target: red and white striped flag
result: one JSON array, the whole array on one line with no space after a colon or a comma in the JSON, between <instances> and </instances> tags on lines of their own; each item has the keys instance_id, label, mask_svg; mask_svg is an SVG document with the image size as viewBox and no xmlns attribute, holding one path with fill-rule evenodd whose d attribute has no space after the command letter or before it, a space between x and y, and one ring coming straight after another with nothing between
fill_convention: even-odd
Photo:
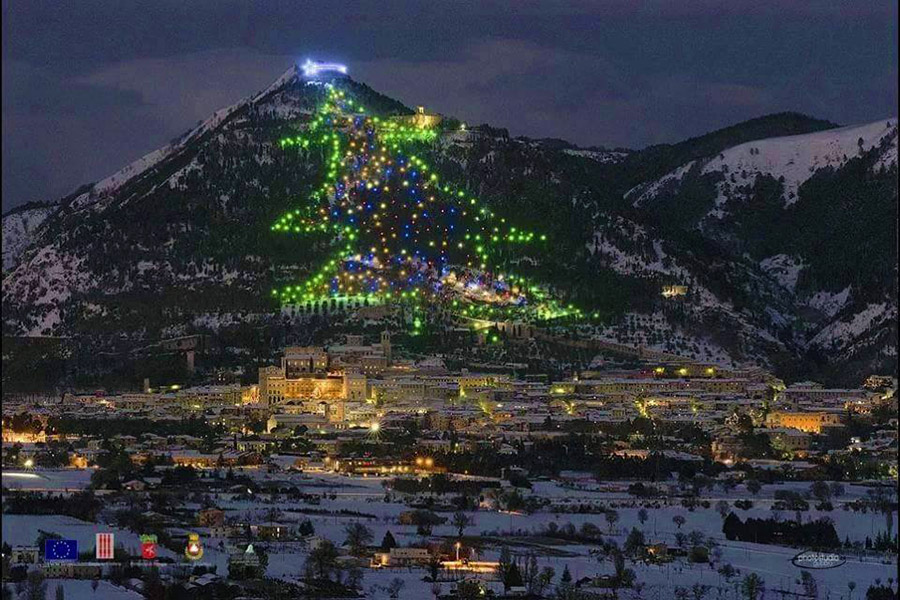
<instances>
[{"instance_id":1,"label":"red and white striped flag","mask_svg":"<svg viewBox=\"0 0 900 600\"><path fill-rule=\"evenodd\" d=\"M100 560L113 559L114 557L114 533L96 533L96 559Z\"/></svg>"}]
</instances>

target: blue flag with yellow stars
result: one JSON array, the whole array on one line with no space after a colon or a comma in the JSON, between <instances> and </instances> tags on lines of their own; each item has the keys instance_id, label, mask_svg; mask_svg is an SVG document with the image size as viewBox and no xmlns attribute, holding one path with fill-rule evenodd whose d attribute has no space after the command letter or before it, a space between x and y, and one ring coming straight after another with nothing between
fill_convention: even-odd
<instances>
[{"instance_id":1,"label":"blue flag with yellow stars","mask_svg":"<svg viewBox=\"0 0 900 600\"><path fill-rule=\"evenodd\" d=\"M47 539L45 542L44 554L45 560L52 561L78 561L78 544L77 540L67 539Z\"/></svg>"}]
</instances>

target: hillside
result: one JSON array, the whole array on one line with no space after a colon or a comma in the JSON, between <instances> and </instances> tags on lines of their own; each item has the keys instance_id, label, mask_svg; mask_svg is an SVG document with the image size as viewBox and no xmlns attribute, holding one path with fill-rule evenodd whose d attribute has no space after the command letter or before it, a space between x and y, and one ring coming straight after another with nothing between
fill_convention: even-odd
<instances>
[{"instance_id":1,"label":"hillside","mask_svg":"<svg viewBox=\"0 0 900 600\"><path fill-rule=\"evenodd\" d=\"M803 135L772 138L738 145L711 157L690 161L654 181L637 186L626 195L634 209L673 234L700 235L735 255L751 259L762 273L774 280L789 298L790 311L772 316L787 327L799 350L831 366L872 361L889 367L896 358L896 254L885 250L897 248L897 120L888 120Z\"/></svg>"},{"instance_id":2,"label":"hillside","mask_svg":"<svg viewBox=\"0 0 900 600\"><path fill-rule=\"evenodd\" d=\"M636 151L578 148L563 141L510 138L506 131L485 126L462 130L449 118L435 140L414 147L446 182L479 197L491 211L513 218L519 228L546 233L550 247L525 251L509 265L543 285L561 303L580 307L589 319L553 325L584 336L657 349L717 362L768 364L787 376L849 380L896 363L896 270L888 248L896 248L896 119L848 128L790 113L760 118L677 144ZM264 338L275 342L285 332L273 290L311 275L330 250L326 239L273 235L271 225L320 185L328 156L314 147L285 150L280 140L308 132L324 93L323 85L308 85L293 67L265 90L216 113L188 133L107 178L52 204L21 207L4 215L3 331L6 336L76 336L86 349L129 350L175 335L210 332L240 355ZM333 83L377 117L412 113L406 106L346 77ZM660 290L671 283L688 285L687 296L664 299Z\"/></svg>"},{"instance_id":3,"label":"hillside","mask_svg":"<svg viewBox=\"0 0 900 600\"><path fill-rule=\"evenodd\" d=\"M11 210L3 215L2 228L2 263L4 272L13 267L22 253L29 245L36 231L49 215L57 209L57 203L28 203Z\"/></svg>"}]
</instances>

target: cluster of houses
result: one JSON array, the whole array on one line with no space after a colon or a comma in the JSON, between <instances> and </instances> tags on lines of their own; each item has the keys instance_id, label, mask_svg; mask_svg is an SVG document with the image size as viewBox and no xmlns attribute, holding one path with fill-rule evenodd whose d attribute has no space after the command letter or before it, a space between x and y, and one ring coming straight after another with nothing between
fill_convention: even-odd
<instances>
[{"instance_id":1,"label":"cluster of houses","mask_svg":"<svg viewBox=\"0 0 900 600\"><path fill-rule=\"evenodd\" d=\"M279 365L260 368L257 385L213 385L184 388L174 385L151 389L147 381L143 392L119 394L68 394L62 397L13 397L5 399L3 436L5 457L20 463L44 448L41 443L63 437L74 445L70 465L80 467L92 465L105 450L99 436L49 434L42 430L19 431L13 427L13 415L24 414L43 425L52 417L103 419L140 418L163 424L191 417L203 419L223 432L214 442L186 435L163 435L149 431L138 436L120 435L107 439L125 449L136 464L162 459L168 464L206 468L265 465L270 454L296 455L289 467L330 469L359 475L416 472L440 467L394 461L380 462L340 456L339 448L347 442L383 439L381 433L413 418L419 425L418 448L423 457L435 452L472 449L488 444L500 453L516 453L515 444L568 435L568 425L582 422L624 424L639 418L701 426L713 441L707 452L713 459L728 462L748 457L732 420L743 414L786 456L800 458L817 450L821 441L844 426L847 419L885 408L897 412L896 378L873 375L858 389L833 389L808 381L787 386L762 369L737 369L699 363L659 363L641 368L581 372L557 381L498 372L449 372L438 357L416 361L395 358L389 332L383 332L377 342L366 344L363 336L350 335L343 344L326 347L286 347ZM852 440L852 448L890 455L897 447L896 431L888 423L871 440ZM303 447L290 446L298 434L304 437ZM692 451L684 445L671 450Z\"/></svg>"}]
</instances>

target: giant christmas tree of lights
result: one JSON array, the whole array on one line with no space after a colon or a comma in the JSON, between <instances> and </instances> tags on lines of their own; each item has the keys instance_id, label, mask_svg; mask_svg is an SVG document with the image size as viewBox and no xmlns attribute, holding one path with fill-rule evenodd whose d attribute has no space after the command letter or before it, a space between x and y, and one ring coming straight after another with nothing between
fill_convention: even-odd
<instances>
[{"instance_id":1,"label":"giant christmas tree of lights","mask_svg":"<svg viewBox=\"0 0 900 600\"><path fill-rule=\"evenodd\" d=\"M325 149L325 179L304 205L281 216L271 229L282 233L330 235L333 251L318 271L301 283L272 291L283 304L306 304L341 297L377 303L394 302L440 302L460 314L478 318L543 320L581 314L576 308L561 306L539 287L514 274L507 268L519 245L547 244L547 236L513 226L470 194L444 183L423 159L407 150L435 140L439 134L434 129L412 125L403 120L381 119L370 114L336 85L324 85L324 98L303 134L280 140L281 148Z\"/></svg>"}]
</instances>

